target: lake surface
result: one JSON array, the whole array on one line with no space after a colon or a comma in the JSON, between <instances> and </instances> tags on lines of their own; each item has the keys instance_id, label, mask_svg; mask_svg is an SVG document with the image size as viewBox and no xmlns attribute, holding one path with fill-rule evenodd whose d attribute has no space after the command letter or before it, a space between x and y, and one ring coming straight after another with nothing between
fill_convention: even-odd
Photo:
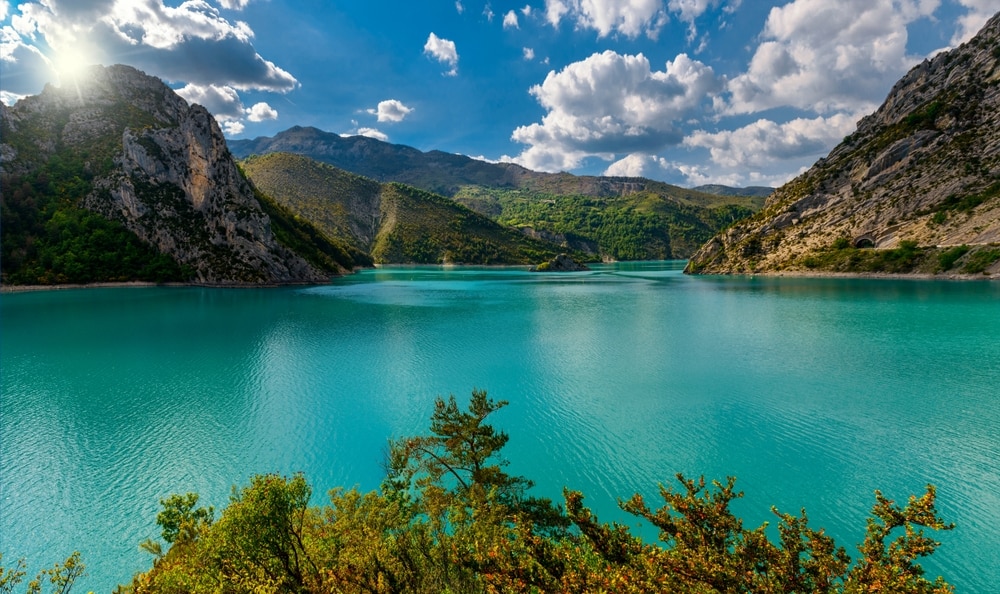
<instances>
[{"instance_id":1,"label":"lake surface","mask_svg":"<svg viewBox=\"0 0 1000 594\"><path fill-rule=\"evenodd\" d=\"M99 289L7 294L0 297L0 548L6 561L27 556L30 575L79 549L90 573L76 588L106 593L152 563L137 543L160 534L155 519L161 497L196 490L207 503L224 508L230 488L258 472L306 472L320 504L335 485L377 488L387 438L426 432L435 395L467 398L474 387L511 402L493 421L512 436L506 451L512 471L536 480L536 493L560 499L563 486L581 490L601 519L638 523L616 509L615 501L640 491L656 501L657 483L672 481L677 472L720 479L733 474L746 495L735 508L750 527L771 519L770 505L794 514L804 506L814 527L824 526L855 558L876 488L900 502L932 483L938 486L938 509L957 529L937 535L944 544L924 566L967 592L993 591L1000 577L1000 283L833 279L685 277L678 262L605 265L586 273L535 275L521 269L391 268L367 271L322 287L243 290L188 288Z\"/></svg>"}]
</instances>

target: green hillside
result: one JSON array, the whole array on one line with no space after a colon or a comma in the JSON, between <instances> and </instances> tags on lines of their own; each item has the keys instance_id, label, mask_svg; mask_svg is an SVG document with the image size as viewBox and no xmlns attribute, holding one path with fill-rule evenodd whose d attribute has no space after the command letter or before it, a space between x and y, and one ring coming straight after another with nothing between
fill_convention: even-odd
<instances>
[{"instance_id":1,"label":"green hillside","mask_svg":"<svg viewBox=\"0 0 1000 594\"><path fill-rule=\"evenodd\" d=\"M1 259L3 284L50 284L129 281L182 281L191 277L191 270L178 264L173 258L144 243L122 224L83 207L84 198L94 190L95 182L114 168L112 158L122 150L122 129L139 129L155 125L174 125L169 121L160 121L134 104L158 101L158 97L151 91L147 96L106 102L99 110L101 125L88 129L71 143L61 139L75 109L71 104L59 104L53 109L24 109L16 124L5 106L0 119L0 136L16 158L5 160L0 180L0 219L3 225Z\"/></svg>"},{"instance_id":2,"label":"green hillside","mask_svg":"<svg viewBox=\"0 0 1000 594\"><path fill-rule=\"evenodd\" d=\"M646 189L620 196L570 195L523 189L513 190L466 186L456 193L454 200L489 216L502 224L520 228L529 228L540 234L582 249L586 246L603 257L618 260L671 259L686 258L720 229L753 213L758 206L754 198L734 198L720 205L708 208L693 204L680 202L672 196ZM696 192L690 198L699 199ZM560 190L548 184L549 189Z\"/></svg>"},{"instance_id":3,"label":"green hillside","mask_svg":"<svg viewBox=\"0 0 1000 594\"><path fill-rule=\"evenodd\" d=\"M354 250L368 255L376 263L401 263L532 264L551 258L561 250L559 246L524 235L447 198L398 183L381 184L305 157L286 153L272 153L267 155L250 157L241 163L243 170L259 189L300 218L314 222L323 233L346 243Z\"/></svg>"}]
</instances>

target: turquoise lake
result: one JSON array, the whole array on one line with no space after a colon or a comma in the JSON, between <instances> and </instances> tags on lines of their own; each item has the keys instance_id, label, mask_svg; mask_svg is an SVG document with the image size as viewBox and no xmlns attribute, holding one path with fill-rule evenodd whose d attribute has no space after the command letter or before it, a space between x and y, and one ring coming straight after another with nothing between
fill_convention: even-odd
<instances>
[{"instance_id":1,"label":"turquoise lake","mask_svg":"<svg viewBox=\"0 0 1000 594\"><path fill-rule=\"evenodd\" d=\"M855 558L876 488L899 502L935 483L939 510L957 529L936 535L944 544L924 565L931 575L942 574L962 592L992 592L1000 580L1000 283L909 280L687 277L681 261L601 265L586 273L536 275L519 268L389 268L370 270L319 287L270 289L124 288L5 294L0 298L0 547L6 563L26 556L30 575L79 549L89 570L75 590L108 592L153 561L137 544L160 533L154 522L161 497L196 490L206 503L224 508L231 487L260 472L305 472L320 504L332 486L378 487L387 438L427 432L434 397L454 394L463 402L474 387L511 402L492 421L512 436L505 453L513 471L536 481L535 493L560 499L563 486L581 490L601 520L639 523L616 508L616 500L641 491L654 503L658 483L673 481L676 473L720 479L733 474L746 496L734 507L750 527L772 519L770 505L793 514L805 506L813 527L823 526Z\"/></svg>"}]
</instances>

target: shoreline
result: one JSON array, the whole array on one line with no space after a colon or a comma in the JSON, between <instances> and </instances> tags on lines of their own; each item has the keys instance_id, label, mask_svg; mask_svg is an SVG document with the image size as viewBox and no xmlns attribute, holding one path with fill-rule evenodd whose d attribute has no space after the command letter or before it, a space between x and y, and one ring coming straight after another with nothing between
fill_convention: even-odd
<instances>
[{"instance_id":1,"label":"shoreline","mask_svg":"<svg viewBox=\"0 0 1000 594\"><path fill-rule=\"evenodd\" d=\"M837 272L807 271L769 271L765 272L746 272L734 273L704 272L692 274L684 273L690 276L742 277L793 278L829 278L886 280L953 281L963 282L994 281L1000 280L1000 273L994 274L943 274L921 273L889 273L869 272L859 273Z\"/></svg>"},{"instance_id":2,"label":"shoreline","mask_svg":"<svg viewBox=\"0 0 1000 594\"><path fill-rule=\"evenodd\" d=\"M1000 273L984 274L879 273L875 272L857 273L810 271L786 271L726 273L682 273L686 276L695 277L728 277L813 278L872 279L929 281L955 281L959 282L1000 281ZM330 282L293 281L278 283L245 284L235 283L205 283L177 282L159 283L147 281L124 281L116 282L82 283L39 285L0 285L0 294L85 289L116 288L151 288L155 287L178 288L192 287L234 289L256 289L301 286L322 286ZM443 268L472 267L479 267L484 265L448 264L429 265L425 264L390 264L373 266L373 270L388 267L414 267L435 266ZM525 265L487 265L488 268L521 268Z\"/></svg>"},{"instance_id":3,"label":"shoreline","mask_svg":"<svg viewBox=\"0 0 1000 594\"><path fill-rule=\"evenodd\" d=\"M194 283L176 282L160 283L145 281L125 281L118 282L80 283L43 285L0 285L0 294L85 289L118 288L185 288L190 287L236 289L259 289L301 286L322 286L329 282L310 282L306 281L298 282L247 284L225 283Z\"/></svg>"}]
</instances>

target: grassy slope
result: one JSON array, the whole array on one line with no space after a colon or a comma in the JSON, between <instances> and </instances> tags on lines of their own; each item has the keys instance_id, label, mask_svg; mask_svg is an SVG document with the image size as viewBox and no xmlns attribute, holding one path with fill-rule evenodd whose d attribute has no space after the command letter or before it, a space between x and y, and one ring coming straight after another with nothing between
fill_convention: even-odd
<instances>
[{"instance_id":1,"label":"grassy slope","mask_svg":"<svg viewBox=\"0 0 1000 594\"><path fill-rule=\"evenodd\" d=\"M378 263L418 263L531 264L553 257L559 248L548 243L530 239L515 230L507 228L449 199L398 183L381 184L305 157L286 153L272 153L246 159L241 165L255 185L297 216L314 222L322 232L368 254Z\"/></svg>"}]
</instances>

